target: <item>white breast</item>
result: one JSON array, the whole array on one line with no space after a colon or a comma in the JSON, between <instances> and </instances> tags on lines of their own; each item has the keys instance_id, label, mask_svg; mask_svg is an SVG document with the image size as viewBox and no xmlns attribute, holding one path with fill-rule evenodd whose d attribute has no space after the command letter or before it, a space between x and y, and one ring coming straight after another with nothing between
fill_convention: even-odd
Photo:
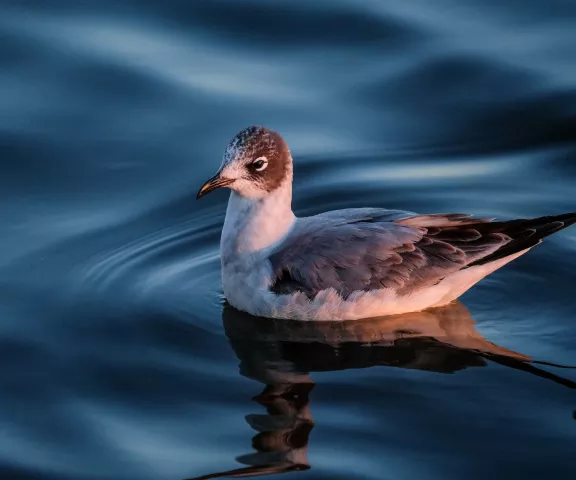
<instances>
[{"instance_id":1,"label":"white breast","mask_svg":"<svg viewBox=\"0 0 576 480\"><path fill-rule=\"evenodd\" d=\"M284 239L296 222L296 218L291 209L291 184L288 182L262 199L249 199L232 192L229 201L221 241L222 276L224 293L229 302L235 307L253 314L268 316L272 314L274 296L269 290L271 283L271 268L267 258L270 251Z\"/></svg>"}]
</instances>

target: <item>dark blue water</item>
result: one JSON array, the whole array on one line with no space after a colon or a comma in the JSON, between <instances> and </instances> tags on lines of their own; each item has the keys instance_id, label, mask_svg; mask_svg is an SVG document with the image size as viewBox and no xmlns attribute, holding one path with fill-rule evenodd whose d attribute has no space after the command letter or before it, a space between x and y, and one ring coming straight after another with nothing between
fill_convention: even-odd
<instances>
[{"instance_id":1,"label":"dark blue water","mask_svg":"<svg viewBox=\"0 0 576 480\"><path fill-rule=\"evenodd\" d=\"M576 365L576 229L562 231L529 254L485 280L450 308L402 317L318 325L255 319L225 306L220 280L218 243L227 197L222 191L196 203L195 191L218 167L225 144L240 129L255 122L280 131L290 144L296 162L295 209L300 216L340 207L376 206L426 212L465 212L508 219L576 211L576 5L573 1L424 1L282 0L142 1L4 0L0 7L0 357L0 477L9 479L112 480L185 479L221 473L303 479L506 479L573 478L576 441L576 371L534 362Z\"/></svg>"}]
</instances>

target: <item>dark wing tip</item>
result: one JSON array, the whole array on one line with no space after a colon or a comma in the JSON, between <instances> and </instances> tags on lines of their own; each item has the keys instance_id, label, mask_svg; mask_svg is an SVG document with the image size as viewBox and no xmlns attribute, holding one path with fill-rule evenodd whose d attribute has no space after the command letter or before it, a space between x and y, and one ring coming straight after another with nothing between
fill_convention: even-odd
<instances>
[{"instance_id":1,"label":"dark wing tip","mask_svg":"<svg viewBox=\"0 0 576 480\"><path fill-rule=\"evenodd\" d=\"M506 222L497 222L483 226L482 233L500 233L508 236L511 240L495 252L479 260L468 265L468 267L486 264L509 256L542 243L543 239L576 223L576 212L561 215L541 217L533 219L528 219L514 220Z\"/></svg>"}]
</instances>

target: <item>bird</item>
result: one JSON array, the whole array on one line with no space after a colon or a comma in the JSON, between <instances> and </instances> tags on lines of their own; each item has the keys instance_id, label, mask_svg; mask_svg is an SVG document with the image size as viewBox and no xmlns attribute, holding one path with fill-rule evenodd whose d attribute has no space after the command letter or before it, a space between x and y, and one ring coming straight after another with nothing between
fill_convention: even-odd
<instances>
[{"instance_id":1,"label":"bird","mask_svg":"<svg viewBox=\"0 0 576 480\"><path fill-rule=\"evenodd\" d=\"M250 126L237 133L227 145L220 168L198 191L197 200L222 186L231 189L220 241L220 253L223 291L228 302L237 309L261 317L302 320L350 320L420 311L449 304L486 276L540 244L545 237L576 223L576 213L496 222L494 218L477 218L464 213L417 214L412 212L379 208L353 208L330 211L309 217L297 217L292 209L293 159L287 143L279 133L262 126Z\"/></svg>"}]
</instances>

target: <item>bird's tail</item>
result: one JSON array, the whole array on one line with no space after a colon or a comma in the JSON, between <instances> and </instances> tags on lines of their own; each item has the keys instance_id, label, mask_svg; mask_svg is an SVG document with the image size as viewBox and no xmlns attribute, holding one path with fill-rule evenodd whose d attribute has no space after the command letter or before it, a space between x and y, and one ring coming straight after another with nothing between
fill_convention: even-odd
<instances>
[{"instance_id":1,"label":"bird's tail","mask_svg":"<svg viewBox=\"0 0 576 480\"><path fill-rule=\"evenodd\" d=\"M468 266L482 265L496 261L517 253L537 245L546 237L576 223L576 212L554 216L548 216L531 219L521 219L501 222L479 223L473 227L481 233L502 233L513 239L493 253L476 261Z\"/></svg>"}]
</instances>

